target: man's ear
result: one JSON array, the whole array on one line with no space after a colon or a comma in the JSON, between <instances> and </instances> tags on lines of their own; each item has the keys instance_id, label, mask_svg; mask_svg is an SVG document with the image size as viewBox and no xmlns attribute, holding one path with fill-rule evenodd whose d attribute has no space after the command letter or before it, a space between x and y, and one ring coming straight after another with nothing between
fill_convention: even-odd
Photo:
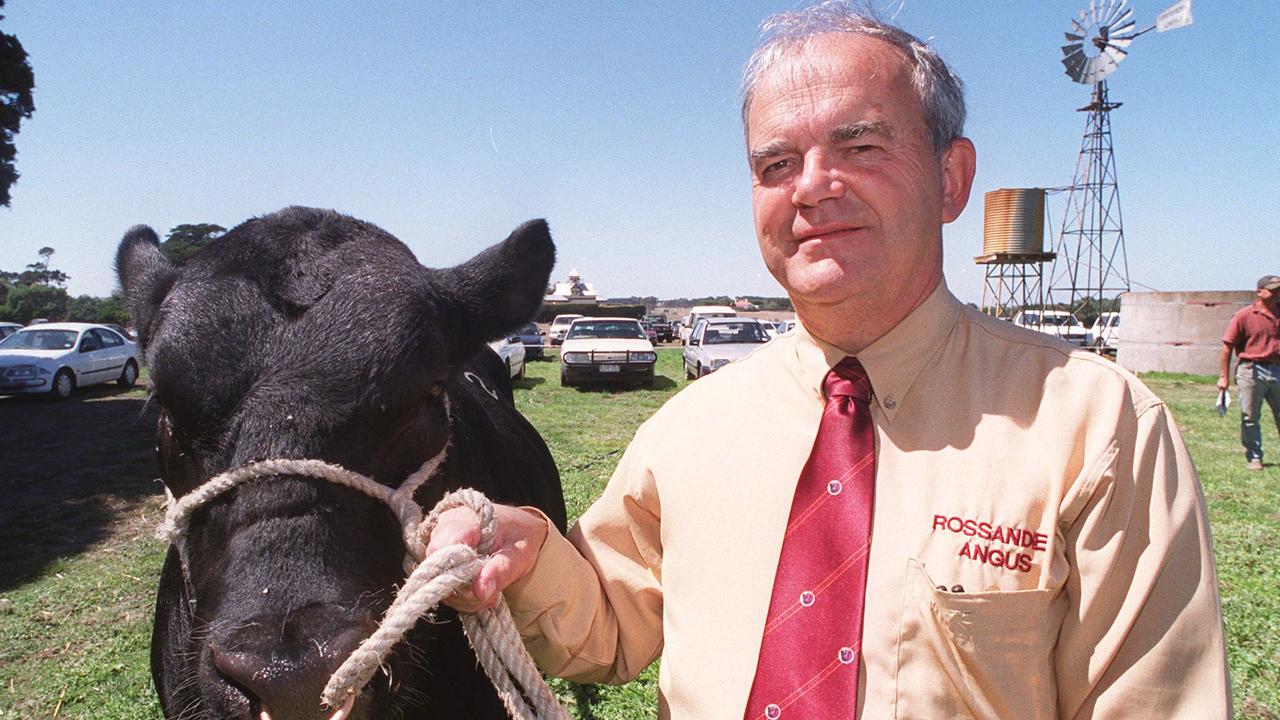
<instances>
[{"instance_id":1,"label":"man's ear","mask_svg":"<svg viewBox=\"0 0 1280 720\"><path fill-rule=\"evenodd\" d=\"M546 221L539 219L524 223L510 234L506 240L485 250L466 262L449 269L433 271L448 291L444 295L449 306L445 316L456 322L455 337L459 340L455 352L466 358L484 342L497 338L529 321L541 306L555 258L554 246Z\"/></svg>"},{"instance_id":2,"label":"man's ear","mask_svg":"<svg viewBox=\"0 0 1280 720\"><path fill-rule=\"evenodd\" d=\"M969 198L976 169L976 151L970 139L961 137L953 140L950 146L944 151L940 160L943 180L943 223L949 223L958 218L966 206Z\"/></svg>"},{"instance_id":3,"label":"man's ear","mask_svg":"<svg viewBox=\"0 0 1280 720\"><path fill-rule=\"evenodd\" d=\"M145 349L148 345L160 304L171 288L179 272L161 251L157 234L149 227L140 225L132 228L125 234L118 248L115 265L119 281L125 295L126 306L139 335L140 345Z\"/></svg>"}]
</instances>

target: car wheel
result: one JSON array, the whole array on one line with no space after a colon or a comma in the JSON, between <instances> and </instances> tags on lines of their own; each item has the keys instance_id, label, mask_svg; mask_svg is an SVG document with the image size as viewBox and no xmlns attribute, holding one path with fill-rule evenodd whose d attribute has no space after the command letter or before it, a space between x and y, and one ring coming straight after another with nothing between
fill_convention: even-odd
<instances>
[{"instance_id":1,"label":"car wheel","mask_svg":"<svg viewBox=\"0 0 1280 720\"><path fill-rule=\"evenodd\" d=\"M562 369L560 376L560 383L562 387L572 387L572 383L568 380L566 372Z\"/></svg>"},{"instance_id":2,"label":"car wheel","mask_svg":"<svg viewBox=\"0 0 1280 720\"><path fill-rule=\"evenodd\" d=\"M695 379L703 377L704 374L703 369L699 361L695 370Z\"/></svg>"},{"instance_id":3,"label":"car wheel","mask_svg":"<svg viewBox=\"0 0 1280 720\"><path fill-rule=\"evenodd\" d=\"M70 370L62 369L56 375L53 381L50 393L51 397L56 400L65 400L70 396L75 388L75 380Z\"/></svg>"},{"instance_id":4,"label":"car wheel","mask_svg":"<svg viewBox=\"0 0 1280 720\"><path fill-rule=\"evenodd\" d=\"M690 369L690 367L686 361L684 364L684 372L686 380L691 380L695 379L693 374Z\"/></svg>"},{"instance_id":5,"label":"car wheel","mask_svg":"<svg viewBox=\"0 0 1280 720\"><path fill-rule=\"evenodd\" d=\"M138 378L138 369L136 364L132 359L127 361L126 365L117 381L118 385L129 389L135 385Z\"/></svg>"},{"instance_id":6,"label":"car wheel","mask_svg":"<svg viewBox=\"0 0 1280 720\"><path fill-rule=\"evenodd\" d=\"M650 390L655 389L656 385L656 379L654 371L651 370L644 385Z\"/></svg>"},{"instance_id":7,"label":"car wheel","mask_svg":"<svg viewBox=\"0 0 1280 720\"><path fill-rule=\"evenodd\" d=\"M520 380L524 378L525 374L525 365L522 361L522 363L519 370L516 375L513 376L513 379Z\"/></svg>"}]
</instances>

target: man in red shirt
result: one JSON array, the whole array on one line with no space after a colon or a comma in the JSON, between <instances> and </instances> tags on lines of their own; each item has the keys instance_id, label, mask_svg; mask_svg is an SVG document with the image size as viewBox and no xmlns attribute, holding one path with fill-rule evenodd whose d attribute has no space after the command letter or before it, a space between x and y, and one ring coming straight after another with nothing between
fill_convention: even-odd
<instances>
[{"instance_id":1,"label":"man in red shirt","mask_svg":"<svg viewBox=\"0 0 1280 720\"><path fill-rule=\"evenodd\" d=\"M1241 439L1246 455L1246 468L1260 471L1263 467L1262 437L1259 417L1264 399L1269 406L1280 431L1280 276L1266 274L1257 281L1257 301L1234 315L1223 338L1224 345L1220 355L1220 375L1217 385L1221 391L1229 387L1229 370L1232 351L1238 356L1237 380L1241 415Z\"/></svg>"}]
</instances>

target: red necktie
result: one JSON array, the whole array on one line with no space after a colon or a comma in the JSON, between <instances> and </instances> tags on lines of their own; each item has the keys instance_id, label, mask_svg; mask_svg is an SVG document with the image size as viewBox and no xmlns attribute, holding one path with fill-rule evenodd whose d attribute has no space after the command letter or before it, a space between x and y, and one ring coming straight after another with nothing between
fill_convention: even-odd
<instances>
[{"instance_id":1,"label":"red necktie","mask_svg":"<svg viewBox=\"0 0 1280 720\"><path fill-rule=\"evenodd\" d=\"M807 720L854 717L856 711L866 573L872 515L875 473L874 431L870 411L871 387L865 371L856 359L849 356L829 372L823 384L827 400L811 454L797 484L778 565L757 668L745 715L746 720Z\"/></svg>"}]
</instances>

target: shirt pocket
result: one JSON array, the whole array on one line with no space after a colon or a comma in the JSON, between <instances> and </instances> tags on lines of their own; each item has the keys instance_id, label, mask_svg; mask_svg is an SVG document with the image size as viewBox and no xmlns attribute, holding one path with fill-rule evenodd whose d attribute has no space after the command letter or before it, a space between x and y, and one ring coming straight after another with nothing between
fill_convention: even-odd
<instances>
[{"instance_id":1,"label":"shirt pocket","mask_svg":"<svg viewBox=\"0 0 1280 720\"><path fill-rule=\"evenodd\" d=\"M1066 605L1065 596L1057 590L1045 589L967 593L939 591L920 561L909 558L898 647L895 717L906 719L958 718L1027 720L1056 717L1056 688L1053 653Z\"/></svg>"}]
</instances>

